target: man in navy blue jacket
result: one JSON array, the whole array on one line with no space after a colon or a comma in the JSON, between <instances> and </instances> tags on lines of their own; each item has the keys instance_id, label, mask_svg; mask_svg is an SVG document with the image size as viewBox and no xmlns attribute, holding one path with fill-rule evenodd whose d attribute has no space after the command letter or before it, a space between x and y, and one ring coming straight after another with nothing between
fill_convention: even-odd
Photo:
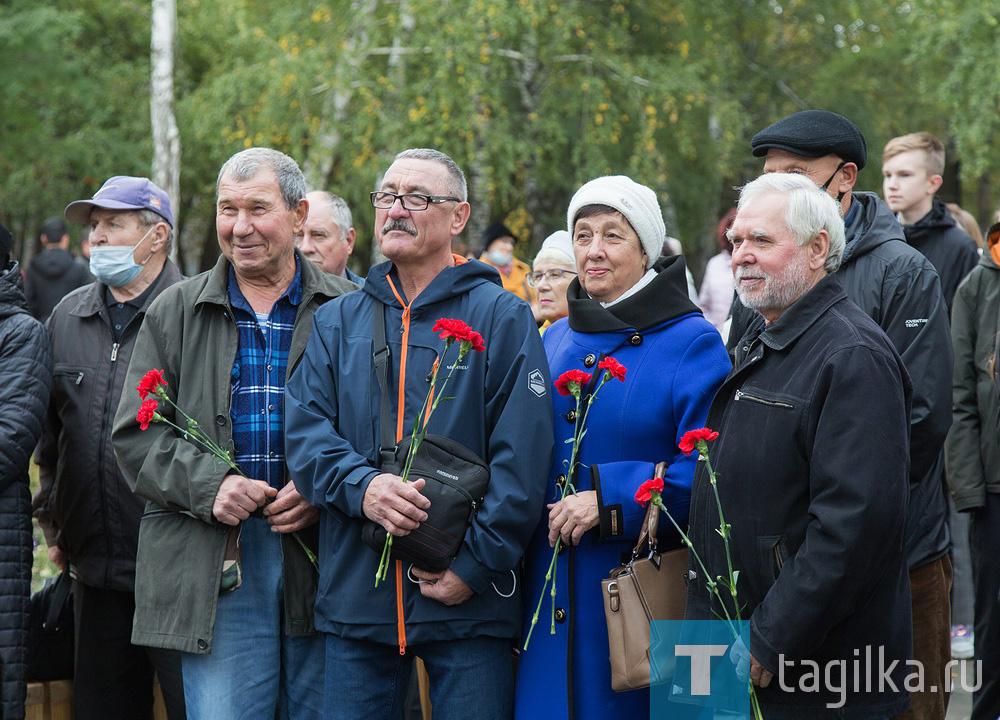
<instances>
[{"instance_id":1,"label":"man in navy blue jacket","mask_svg":"<svg viewBox=\"0 0 1000 720\"><path fill-rule=\"evenodd\" d=\"M289 469L310 503L321 509L320 583L316 606L316 627L327 634L326 697L336 699L336 717L400 717L413 654L422 658L429 672L435 718L508 718L512 712L513 682L510 644L520 631L519 560L540 515L553 442L548 367L529 305L501 287L499 275L485 264L451 255L451 239L463 230L470 214L463 171L447 156L435 150L415 149L398 154L371 200L376 210L376 240L389 261L372 269L362 290L334 300L317 313L314 331L301 364L286 388L286 430ZM460 443L486 461L491 475L488 489L449 569L436 573L395 561L384 584L373 587L380 556L362 541L362 527L370 519L395 536L407 535L427 518L422 478L403 484L399 476L379 469L381 394L373 366L373 314L384 315L389 355L389 403L396 442L408 434L428 392L428 378L445 345L432 329L438 318L461 319L482 335L487 349L466 355L446 389L451 401L440 404L429 422L428 431Z\"/></svg>"}]
</instances>

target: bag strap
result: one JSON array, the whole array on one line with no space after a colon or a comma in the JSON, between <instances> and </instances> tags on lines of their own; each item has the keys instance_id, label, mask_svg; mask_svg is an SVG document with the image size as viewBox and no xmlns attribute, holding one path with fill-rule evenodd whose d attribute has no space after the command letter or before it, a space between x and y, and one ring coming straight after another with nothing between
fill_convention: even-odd
<instances>
[{"instance_id":1,"label":"bag strap","mask_svg":"<svg viewBox=\"0 0 1000 720\"><path fill-rule=\"evenodd\" d=\"M394 458L395 452L394 432L392 425L392 414L388 383L388 369L390 362L390 353L386 339L386 330L384 312L385 304L376 298L373 310L373 362L381 396L380 425L380 457L382 466Z\"/></svg>"},{"instance_id":2,"label":"bag strap","mask_svg":"<svg viewBox=\"0 0 1000 720\"><path fill-rule=\"evenodd\" d=\"M648 545L649 554L655 553L657 549L657 534L660 508L650 501L647 505L646 513L637 543L633 551L632 558L636 559L642 554L644 545ZM661 479L666 475L667 462L659 462L655 467L654 478Z\"/></svg>"}]
</instances>

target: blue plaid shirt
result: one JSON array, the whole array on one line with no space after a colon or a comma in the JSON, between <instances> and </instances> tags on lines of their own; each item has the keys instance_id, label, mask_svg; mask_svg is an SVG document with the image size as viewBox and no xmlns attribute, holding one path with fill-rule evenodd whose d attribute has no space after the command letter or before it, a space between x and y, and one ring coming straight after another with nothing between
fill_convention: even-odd
<instances>
[{"instance_id":1,"label":"blue plaid shirt","mask_svg":"<svg viewBox=\"0 0 1000 720\"><path fill-rule=\"evenodd\" d=\"M283 424L283 406L286 372L297 308L302 299L301 268L296 257L296 274L285 293L274 303L266 320L260 322L239 287L233 268L229 268L228 297L239 333L237 356L232 369L231 416L237 464L246 477L262 480L279 489L285 484L285 458Z\"/></svg>"}]
</instances>

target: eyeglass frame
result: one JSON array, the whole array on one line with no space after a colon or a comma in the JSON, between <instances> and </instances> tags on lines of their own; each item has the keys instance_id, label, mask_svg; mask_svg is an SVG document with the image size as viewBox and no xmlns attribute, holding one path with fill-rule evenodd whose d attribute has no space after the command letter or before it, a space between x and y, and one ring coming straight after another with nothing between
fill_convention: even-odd
<instances>
[{"instance_id":1,"label":"eyeglass frame","mask_svg":"<svg viewBox=\"0 0 1000 720\"><path fill-rule=\"evenodd\" d=\"M423 211L429 208L431 204L436 204L449 201L462 202L459 198L451 196L434 196L418 193L410 193L398 194L387 191L372 191L370 194L370 200L373 207L377 209L391 209L397 200L399 200L404 210L415 212ZM406 202L406 198L421 198L427 203L424 207L418 208L409 207ZM390 205L382 207L376 205L376 195L391 196L393 199Z\"/></svg>"},{"instance_id":2,"label":"eyeglass frame","mask_svg":"<svg viewBox=\"0 0 1000 720\"><path fill-rule=\"evenodd\" d=\"M559 281L563 280L565 275L569 274L574 276L578 276L578 272L559 268L551 268L553 269L538 273L551 284L554 280L550 277L548 277L550 273L558 273L557 277ZM526 277L529 287L536 287L539 281L536 278L536 272L527 273Z\"/></svg>"}]
</instances>

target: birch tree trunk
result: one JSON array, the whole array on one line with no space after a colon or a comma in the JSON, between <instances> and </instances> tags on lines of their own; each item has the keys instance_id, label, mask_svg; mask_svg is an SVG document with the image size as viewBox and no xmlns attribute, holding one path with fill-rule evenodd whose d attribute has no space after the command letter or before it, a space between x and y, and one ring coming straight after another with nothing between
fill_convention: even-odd
<instances>
[{"instance_id":1,"label":"birch tree trunk","mask_svg":"<svg viewBox=\"0 0 1000 720\"><path fill-rule=\"evenodd\" d=\"M152 0L151 37L151 92L150 103L153 144L152 181L168 193L175 224L175 241L170 253L171 259L176 262L178 247L177 219L179 214L179 179L181 148L179 133L174 114L173 67L177 27L176 0Z\"/></svg>"}]
</instances>

